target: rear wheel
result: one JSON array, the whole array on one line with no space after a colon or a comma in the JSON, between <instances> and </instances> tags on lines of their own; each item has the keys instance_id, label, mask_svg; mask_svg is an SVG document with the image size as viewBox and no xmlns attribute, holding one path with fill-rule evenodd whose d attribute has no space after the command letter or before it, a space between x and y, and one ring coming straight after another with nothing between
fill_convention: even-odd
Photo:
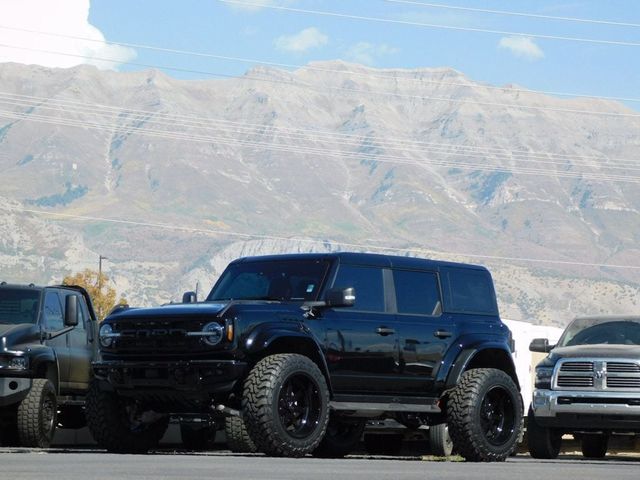
<instances>
[{"instance_id":1,"label":"rear wheel","mask_svg":"<svg viewBox=\"0 0 640 480\"><path fill-rule=\"evenodd\" d=\"M451 456L453 452L453 442L449 434L448 426L445 422L441 424L433 425L429 427L429 440L432 454L438 456Z\"/></svg>"},{"instance_id":2,"label":"rear wheel","mask_svg":"<svg viewBox=\"0 0 640 480\"><path fill-rule=\"evenodd\" d=\"M257 448L250 436L244 421L242 417L231 416L225 418L225 433L227 445L230 450L235 453L253 453L257 452Z\"/></svg>"},{"instance_id":3,"label":"rear wheel","mask_svg":"<svg viewBox=\"0 0 640 480\"><path fill-rule=\"evenodd\" d=\"M325 435L319 446L313 453L314 456L324 458L342 458L355 450L359 443L365 427L366 420L356 420L342 419L338 417L331 417Z\"/></svg>"},{"instance_id":4,"label":"rear wheel","mask_svg":"<svg viewBox=\"0 0 640 480\"><path fill-rule=\"evenodd\" d=\"M258 362L250 372L244 384L242 411L247 428L259 451L268 455L279 456L300 457L315 450L323 439L329 418L329 393L324 376L316 364L307 357L297 354L277 354L266 357Z\"/></svg>"},{"instance_id":5,"label":"rear wheel","mask_svg":"<svg viewBox=\"0 0 640 480\"><path fill-rule=\"evenodd\" d=\"M466 371L450 394L447 403L447 412L449 431L456 450L468 461L504 461L515 450L522 427L523 414L521 398L514 381L503 371L490 368L479 368Z\"/></svg>"},{"instance_id":6,"label":"rear wheel","mask_svg":"<svg viewBox=\"0 0 640 480\"><path fill-rule=\"evenodd\" d=\"M29 392L19 405L17 411L17 432L20 445L25 447L48 448L54 435L56 423L57 403L55 389L49 380L43 379L34 379L31 388Z\"/></svg>"},{"instance_id":7,"label":"rear wheel","mask_svg":"<svg viewBox=\"0 0 640 480\"><path fill-rule=\"evenodd\" d=\"M544 459L553 459L558 457L561 447L561 433L553 429L540 426L536 421L531 407L528 412L527 425L527 441L529 452L533 458Z\"/></svg>"},{"instance_id":8,"label":"rear wheel","mask_svg":"<svg viewBox=\"0 0 640 480\"><path fill-rule=\"evenodd\" d=\"M600 434L583 434L581 442L581 448L583 456L587 458L605 458L608 448L609 436Z\"/></svg>"},{"instance_id":9,"label":"rear wheel","mask_svg":"<svg viewBox=\"0 0 640 480\"><path fill-rule=\"evenodd\" d=\"M136 402L119 397L116 393L101 390L97 381L93 381L87 394L86 405L86 414L89 430L98 444L109 451L119 453L145 453L151 449L155 448L166 431L168 426L168 417L141 408Z\"/></svg>"}]
</instances>

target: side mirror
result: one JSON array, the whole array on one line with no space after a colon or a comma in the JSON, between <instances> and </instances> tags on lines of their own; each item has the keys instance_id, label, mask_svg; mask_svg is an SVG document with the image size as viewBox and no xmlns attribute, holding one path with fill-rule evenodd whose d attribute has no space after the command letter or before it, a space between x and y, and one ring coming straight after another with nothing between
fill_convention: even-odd
<instances>
[{"instance_id":1,"label":"side mirror","mask_svg":"<svg viewBox=\"0 0 640 480\"><path fill-rule=\"evenodd\" d=\"M531 352L546 353L550 352L556 345L549 345L548 339L544 338L537 338L532 340L529 346L529 349Z\"/></svg>"},{"instance_id":2,"label":"side mirror","mask_svg":"<svg viewBox=\"0 0 640 480\"><path fill-rule=\"evenodd\" d=\"M350 307L354 305L356 300L355 289L352 287L348 288L342 289L339 288L331 289L327 292L325 299L327 307Z\"/></svg>"},{"instance_id":3,"label":"side mirror","mask_svg":"<svg viewBox=\"0 0 640 480\"><path fill-rule=\"evenodd\" d=\"M184 293L182 299L182 303L196 303L197 301L197 294L193 291L189 291Z\"/></svg>"},{"instance_id":4,"label":"side mirror","mask_svg":"<svg viewBox=\"0 0 640 480\"><path fill-rule=\"evenodd\" d=\"M76 295L67 295L65 299L65 310L64 323L65 327L74 327L78 325L78 299Z\"/></svg>"}]
</instances>

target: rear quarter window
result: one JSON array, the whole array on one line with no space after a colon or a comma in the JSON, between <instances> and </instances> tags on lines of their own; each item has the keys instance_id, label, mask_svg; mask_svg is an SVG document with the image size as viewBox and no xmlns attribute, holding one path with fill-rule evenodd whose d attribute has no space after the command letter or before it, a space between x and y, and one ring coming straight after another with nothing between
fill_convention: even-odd
<instances>
[{"instance_id":1,"label":"rear quarter window","mask_svg":"<svg viewBox=\"0 0 640 480\"><path fill-rule=\"evenodd\" d=\"M491 276L488 271L484 270L450 268L442 271L442 276L445 289L445 310L450 312L461 313L470 313L488 315L497 315L498 311L495 297L495 293Z\"/></svg>"}]
</instances>

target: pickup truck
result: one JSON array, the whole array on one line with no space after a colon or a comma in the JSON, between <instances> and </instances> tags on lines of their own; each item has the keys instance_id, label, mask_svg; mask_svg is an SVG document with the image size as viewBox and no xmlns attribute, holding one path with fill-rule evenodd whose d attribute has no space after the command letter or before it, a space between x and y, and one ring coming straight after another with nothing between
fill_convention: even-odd
<instances>
[{"instance_id":1,"label":"pickup truck","mask_svg":"<svg viewBox=\"0 0 640 480\"><path fill-rule=\"evenodd\" d=\"M97 356L97 323L89 295L83 288L74 286L60 286L10 285L3 281L0 285L0 406L1 440L3 445L44 448L49 447L56 428L79 428L85 425L84 403L91 377L91 363Z\"/></svg>"},{"instance_id":2,"label":"pickup truck","mask_svg":"<svg viewBox=\"0 0 640 480\"><path fill-rule=\"evenodd\" d=\"M617 434L640 434L640 316L591 316L577 318L570 323L556 345L550 345L546 338L534 339L530 345L530 351L549 354L535 368L535 388L527 422L527 436L530 453L535 458L556 458L560 452L562 435L571 433L580 440L583 456L590 458L601 458L606 455L610 436Z\"/></svg>"}]
</instances>

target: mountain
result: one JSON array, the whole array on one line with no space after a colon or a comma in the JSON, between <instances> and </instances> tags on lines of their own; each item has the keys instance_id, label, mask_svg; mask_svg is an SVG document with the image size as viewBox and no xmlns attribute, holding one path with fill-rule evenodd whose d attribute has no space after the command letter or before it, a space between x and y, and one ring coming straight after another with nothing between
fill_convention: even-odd
<instances>
[{"instance_id":1,"label":"mountain","mask_svg":"<svg viewBox=\"0 0 640 480\"><path fill-rule=\"evenodd\" d=\"M0 281L59 282L65 274L97 265L98 254L108 257L104 267L118 291L136 305L164 303L197 286L206 292L229 260L241 255L301 251L354 250L384 252L486 264L496 279L501 312L506 318L561 325L577 314L637 312L640 289L640 198L638 158L640 151L640 114L617 102L585 98L562 99L508 85L499 87L478 83L449 68L377 69L336 61L314 63L293 72L258 66L239 78L199 81L176 80L156 70L131 73L106 72L85 66L65 70L0 63Z\"/></svg>"}]
</instances>

